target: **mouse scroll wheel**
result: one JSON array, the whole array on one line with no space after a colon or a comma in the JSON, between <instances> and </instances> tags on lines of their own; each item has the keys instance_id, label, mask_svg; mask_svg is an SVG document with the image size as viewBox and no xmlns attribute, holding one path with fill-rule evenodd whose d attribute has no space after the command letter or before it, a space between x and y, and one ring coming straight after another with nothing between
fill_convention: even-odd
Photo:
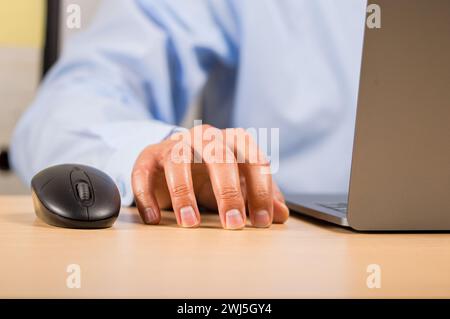
<instances>
[{"instance_id":1,"label":"mouse scroll wheel","mask_svg":"<svg viewBox=\"0 0 450 319\"><path fill-rule=\"evenodd\" d=\"M91 197L89 185L87 183L83 182L76 184L77 193L81 201L86 201L90 200Z\"/></svg>"}]
</instances>

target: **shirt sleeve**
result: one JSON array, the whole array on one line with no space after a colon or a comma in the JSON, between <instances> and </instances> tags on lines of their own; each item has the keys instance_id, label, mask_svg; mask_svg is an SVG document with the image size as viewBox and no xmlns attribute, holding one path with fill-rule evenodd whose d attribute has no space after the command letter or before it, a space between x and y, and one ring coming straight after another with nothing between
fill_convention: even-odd
<instances>
[{"instance_id":1,"label":"shirt sleeve","mask_svg":"<svg viewBox=\"0 0 450 319\"><path fill-rule=\"evenodd\" d=\"M236 49L220 21L212 3L218 1L178 0L109 0L104 2L94 22L87 30L75 35L65 49L61 58L42 84L35 100L22 117L14 131L11 148L12 166L25 182L29 184L33 175L45 167L63 163L76 163L90 165L104 171L114 179L121 193L123 205L129 205L134 201L131 186L131 171L137 156L147 146L161 141L177 128L189 106L204 86L209 72L215 63L235 64Z\"/></svg>"}]
</instances>

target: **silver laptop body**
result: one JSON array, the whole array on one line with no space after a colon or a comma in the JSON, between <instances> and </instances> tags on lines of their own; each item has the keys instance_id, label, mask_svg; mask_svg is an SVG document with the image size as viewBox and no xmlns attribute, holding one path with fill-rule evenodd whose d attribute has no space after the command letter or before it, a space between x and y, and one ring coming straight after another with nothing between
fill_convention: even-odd
<instances>
[{"instance_id":1,"label":"silver laptop body","mask_svg":"<svg viewBox=\"0 0 450 319\"><path fill-rule=\"evenodd\" d=\"M450 231L450 0L379 0L374 2L381 7L382 27L378 29L365 29L361 74L358 100L349 193L344 195L314 195L286 194L288 205L292 210L331 222L363 231L408 231L423 230Z\"/></svg>"}]
</instances>

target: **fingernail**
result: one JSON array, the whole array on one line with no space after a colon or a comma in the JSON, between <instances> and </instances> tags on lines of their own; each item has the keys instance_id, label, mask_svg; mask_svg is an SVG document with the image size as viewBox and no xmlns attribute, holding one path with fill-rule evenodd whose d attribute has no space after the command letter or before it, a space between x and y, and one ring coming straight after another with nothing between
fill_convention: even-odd
<instances>
[{"instance_id":1,"label":"fingernail","mask_svg":"<svg viewBox=\"0 0 450 319\"><path fill-rule=\"evenodd\" d=\"M270 226L270 217L268 211L264 210L263 210L256 212L254 218L254 226L257 227L266 227Z\"/></svg>"},{"instance_id":2,"label":"fingernail","mask_svg":"<svg viewBox=\"0 0 450 319\"><path fill-rule=\"evenodd\" d=\"M191 206L187 206L180 209L180 213L181 223L183 227L192 227L198 224L198 220L194 210Z\"/></svg>"},{"instance_id":3,"label":"fingernail","mask_svg":"<svg viewBox=\"0 0 450 319\"><path fill-rule=\"evenodd\" d=\"M151 208L146 208L145 211L144 218L144 222L147 224L152 224L156 223L158 219L156 214L154 210Z\"/></svg>"},{"instance_id":4,"label":"fingernail","mask_svg":"<svg viewBox=\"0 0 450 319\"><path fill-rule=\"evenodd\" d=\"M244 227L244 221L242 217L242 215L239 210L235 209L229 210L231 211L226 212L226 228L229 229L239 229Z\"/></svg>"}]
</instances>

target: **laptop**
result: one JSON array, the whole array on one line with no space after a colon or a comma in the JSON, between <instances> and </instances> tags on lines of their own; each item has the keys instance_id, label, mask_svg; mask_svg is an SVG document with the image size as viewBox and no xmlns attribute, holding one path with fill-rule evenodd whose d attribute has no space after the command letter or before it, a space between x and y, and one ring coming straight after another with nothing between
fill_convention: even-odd
<instances>
[{"instance_id":1,"label":"laptop","mask_svg":"<svg viewBox=\"0 0 450 319\"><path fill-rule=\"evenodd\" d=\"M450 0L376 0L381 9L381 28L365 30L353 149L349 192L345 194L285 194L290 210L362 231L450 231Z\"/></svg>"}]
</instances>

